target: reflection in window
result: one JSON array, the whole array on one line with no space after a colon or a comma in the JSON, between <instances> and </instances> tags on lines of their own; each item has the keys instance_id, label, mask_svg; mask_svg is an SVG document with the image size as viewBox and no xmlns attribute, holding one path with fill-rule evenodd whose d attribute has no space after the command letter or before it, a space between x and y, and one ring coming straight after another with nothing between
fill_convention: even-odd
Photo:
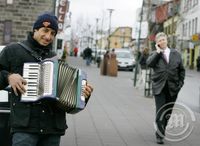
<instances>
[{"instance_id":1,"label":"reflection in window","mask_svg":"<svg viewBox=\"0 0 200 146\"><path fill-rule=\"evenodd\" d=\"M6 0L6 3L9 4L13 4L13 0Z\"/></svg>"},{"instance_id":2,"label":"reflection in window","mask_svg":"<svg viewBox=\"0 0 200 146\"><path fill-rule=\"evenodd\" d=\"M6 44L7 44L11 42L11 38L12 26L12 22L10 21L5 21L4 24L4 31L3 40L4 38L3 43Z\"/></svg>"}]
</instances>

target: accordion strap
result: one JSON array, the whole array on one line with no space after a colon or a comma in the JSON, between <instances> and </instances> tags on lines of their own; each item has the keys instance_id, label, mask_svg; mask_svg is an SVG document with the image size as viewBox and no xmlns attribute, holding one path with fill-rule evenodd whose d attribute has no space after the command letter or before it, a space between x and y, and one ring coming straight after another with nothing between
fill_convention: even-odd
<instances>
[{"instance_id":1,"label":"accordion strap","mask_svg":"<svg viewBox=\"0 0 200 146\"><path fill-rule=\"evenodd\" d=\"M17 42L17 44L18 44L27 50L33 57L39 61L42 61L42 57L38 55L38 54L25 44L21 42Z\"/></svg>"}]
</instances>

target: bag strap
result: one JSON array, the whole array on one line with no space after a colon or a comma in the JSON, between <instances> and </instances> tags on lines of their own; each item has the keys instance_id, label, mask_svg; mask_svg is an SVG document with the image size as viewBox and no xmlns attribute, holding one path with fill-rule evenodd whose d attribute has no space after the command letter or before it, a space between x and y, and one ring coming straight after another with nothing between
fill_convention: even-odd
<instances>
[{"instance_id":1,"label":"bag strap","mask_svg":"<svg viewBox=\"0 0 200 146\"><path fill-rule=\"evenodd\" d=\"M33 57L39 61L42 61L42 57L38 55L38 54L25 44L21 42L17 42L17 44L18 44L27 50Z\"/></svg>"}]
</instances>

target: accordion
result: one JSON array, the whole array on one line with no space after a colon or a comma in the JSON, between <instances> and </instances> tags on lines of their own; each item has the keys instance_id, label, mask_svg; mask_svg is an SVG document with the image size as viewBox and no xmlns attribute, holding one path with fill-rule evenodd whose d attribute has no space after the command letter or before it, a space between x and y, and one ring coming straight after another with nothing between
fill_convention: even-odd
<instances>
[{"instance_id":1,"label":"accordion","mask_svg":"<svg viewBox=\"0 0 200 146\"><path fill-rule=\"evenodd\" d=\"M70 66L65 62L64 61L44 60L44 61L37 63L24 63L23 72L23 78L28 82L25 86L26 89L26 93L21 96L21 101L26 102L34 102L40 100L46 99L48 100L52 99L57 101L56 105L63 110L69 113L76 113L84 109L86 104L85 98L83 95L83 89L86 84L86 73L80 69L74 68Z\"/></svg>"}]
</instances>

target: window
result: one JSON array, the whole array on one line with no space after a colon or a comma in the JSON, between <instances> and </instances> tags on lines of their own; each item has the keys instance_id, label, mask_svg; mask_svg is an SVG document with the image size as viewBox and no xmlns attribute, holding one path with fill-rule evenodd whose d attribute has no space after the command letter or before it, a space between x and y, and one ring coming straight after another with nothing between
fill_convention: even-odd
<instances>
[{"instance_id":1,"label":"window","mask_svg":"<svg viewBox=\"0 0 200 146\"><path fill-rule=\"evenodd\" d=\"M57 39L57 49L60 50L62 49L62 39Z\"/></svg>"},{"instance_id":2,"label":"window","mask_svg":"<svg viewBox=\"0 0 200 146\"><path fill-rule=\"evenodd\" d=\"M13 4L13 0L6 0L6 3L9 4Z\"/></svg>"},{"instance_id":3,"label":"window","mask_svg":"<svg viewBox=\"0 0 200 146\"><path fill-rule=\"evenodd\" d=\"M192 34L195 34L195 19L193 19L192 22Z\"/></svg>"},{"instance_id":4,"label":"window","mask_svg":"<svg viewBox=\"0 0 200 146\"><path fill-rule=\"evenodd\" d=\"M191 21L189 21L189 23L188 34L189 38L191 35Z\"/></svg>"},{"instance_id":5,"label":"window","mask_svg":"<svg viewBox=\"0 0 200 146\"><path fill-rule=\"evenodd\" d=\"M185 0L184 3L184 11L187 11L188 9L188 2L187 4L188 0Z\"/></svg>"},{"instance_id":6,"label":"window","mask_svg":"<svg viewBox=\"0 0 200 146\"><path fill-rule=\"evenodd\" d=\"M5 21L4 24L4 28L3 41L4 44L9 44L11 42L11 38L12 26L12 22L8 20L9 21Z\"/></svg>"},{"instance_id":7,"label":"window","mask_svg":"<svg viewBox=\"0 0 200 146\"><path fill-rule=\"evenodd\" d=\"M193 6L197 5L198 4L198 0L193 0Z\"/></svg>"},{"instance_id":8,"label":"window","mask_svg":"<svg viewBox=\"0 0 200 146\"><path fill-rule=\"evenodd\" d=\"M188 33L188 23L186 23L185 26L185 35L183 35L187 37Z\"/></svg>"},{"instance_id":9,"label":"window","mask_svg":"<svg viewBox=\"0 0 200 146\"><path fill-rule=\"evenodd\" d=\"M189 3L189 9L193 8L192 7L192 0L189 0L188 5Z\"/></svg>"},{"instance_id":10,"label":"window","mask_svg":"<svg viewBox=\"0 0 200 146\"><path fill-rule=\"evenodd\" d=\"M196 16L195 20L194 24L195 22L194 27L195 25L194 29L194 33L197 34L198 24L198 18Z\"/></svg>"},{"instance_id":11,"label":"window","mask_svg":"<svg viewBox=\"0 0 200 146\"><path fill-rule=\"evenodd\" d=\"M182 27L182 37L185 36L185 24L183 24Z\"/></svg>"}]
</instances>

